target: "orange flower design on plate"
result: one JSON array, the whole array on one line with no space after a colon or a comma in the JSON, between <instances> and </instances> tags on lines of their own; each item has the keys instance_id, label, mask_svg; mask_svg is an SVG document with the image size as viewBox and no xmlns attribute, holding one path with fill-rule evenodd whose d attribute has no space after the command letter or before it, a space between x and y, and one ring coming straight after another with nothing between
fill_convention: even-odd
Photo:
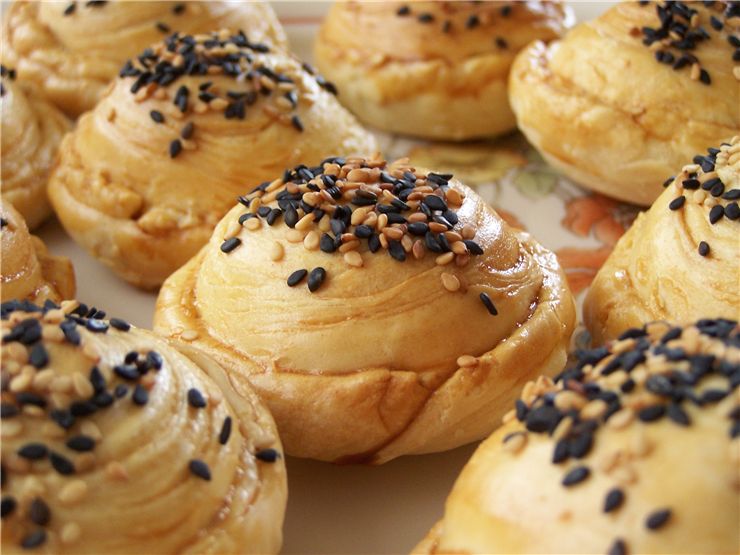
<instances>
[{"instance_id":1,"label":"orange flower design on plate","mask_svg":"<svg viewBox=\"0 0 740 555\"><path fill-rule=\"evenodd\" d=\"M559 249L556 254L566 273L570 287L576 295L588 287L610 254L619 239L631 225L637 215L638 209L597 194L591 194L573 199L566 204L566 214L561 223L563 227L581 237L593 236L602 246L590 249L586 248L567 247Z\"/></svg>"}]
</instances>

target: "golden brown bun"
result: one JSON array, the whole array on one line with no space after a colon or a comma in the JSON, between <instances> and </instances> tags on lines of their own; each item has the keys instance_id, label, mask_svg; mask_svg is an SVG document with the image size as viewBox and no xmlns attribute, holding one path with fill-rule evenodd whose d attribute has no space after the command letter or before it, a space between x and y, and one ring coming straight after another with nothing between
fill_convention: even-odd
<instances>
[{"instance_id":1,"label":"golden brown bun","mask_svg":"<svg viewBox=\"0 0 740 555\"><path fill-rule=\"evenodd\" d=\"M562 374L555 384L545 377L527 385L515 411L507 415L508 422L481 445L461 473L446 503L444 517L413 553L436 554L487 554L576 553L727 554L740 552L740 537L737 533L740 511L740 331L736 321L706 320L682 329L663 323L648 324L647 331L633 329L630 338L594 350L578 353L578 364Z\"/></svg>"},{"instance_id":2,"label":"golden brown bun","mask_svg":"<svg viewBox=\"0 0 740 555\"><path fill-rule=\"evenodd\" d=\"M253 42L264 42L284 49L287 43L285 34L270 6L262 2L187 1L183 2L126 0L95 3L83 2L55 2L15 1L4 16L2 45L4 62L17 69L21 79L34 83L48 99L73 118L94 107L108 82L117 75L123 62L173 32L200 33L226 27L243 29ZM76 5L73 12L65 16L65 11L71 5Z\"/></svg>"},{"instance_id":3,"label":"golden brown bun","mask_svg":"<svg viewBox=\"0 0 740 555\"><path fill-rule=\"evenodd\" d=\"M331 8L317 36L314 55L319 69L339 87L341 102L366 123L387 131L433 139L461 140L496 135L515 129L516 123L507 98L507 80L510 66L517 52L535 39L550 40L560 36L573 20L571 11L558 3L528 2L353 2L335 2Z\"/></svg>"},{"instance_id":4,"label":"golden brown bun","mask_svg":"<svg viewBox=\"0 0 740 555\"><path fill-rule=\"evenodd\" d=\"M0 290L0 297L3 301L14 299L25 299L41 303L47 299L55 302L73 297L75 293L75 279L73 266L68 258L49 255L46 247L38 237L30 234L22 217L6 199L0 202L0 213L2 220L0 235L2 244L1 251L2 272Z\"/></svg>"},{"instance_id":5,"label":"golden brown bun","mask_svg":"<svg viewBox=\"0 0 740 555\"><path fill-rule=\"evenodd\" d=\"M63 113L31 91L22 89L14 80L15 71L3 66L2 95L0 102L2 117L2 126L0 135L2 144L2 195L13 204L25 219L28 226L33 230L52 212L47 197L46 188L48 176L62 136L71 128L71 123Z\"/></svg>"},{"instance_id":6,"label":"golden brown bun","mask_svg":"<svg viewBox=\"0 0 740 555\"><path fill-rule=\"evenodd\" d=\"M662 319L679 322L688 322L703 317L740 318L740 207L740 137L735 137L720 147L718 155L711 153L700 161L711 171L706 172L697 164L686 165L648 211L640 214L634 224L620 240L593 282L584 303L584 321L596 344L615 338L626 329L648 321ZM681 196L685 198L684 204L678 208Z\"/></svg>"},{"instance_id":7,"label":"golden brown bun","mask_svg":"<svg viewBox=\"0 0 740 555\"><path fill-rule=\"evenodd\" d=\"M377 149L377 141L324 89L326 82L303 68L298 60L281 53L263 53L243 43L242 36L219 33L227 46L214 46L191 58L174 60L182 70L193 59L204 63L202 75L179 75L169 86L145 85L134 94L141 70L139 62L126 66L127 77L117 79L95 109L80 118L75 132L66 137L60 151L60 160L50 180L50 198L64 227L76 241L129 282L145 288L155 288L176 269L192 257L209 238L216 223L232 206L238 194L296 164L321 159L328 151L346 154ZM235 54L241 55L240 77L223 74L215 63ZM160 43L154 53L170 61L174 56ZM185 113L175 104L189 90ZM230 92L248 96L237 101L226 95ZM159 112L164 123L155 123L151 111ZM176 48L185 48L188 37L177 40ZM277 76L273 80L259 74L257 70ZM235 111L240 105L245 114L242 120ZM172 152L173 142L181 146L181 152ZM216 34L197 37L200 43ZM183 129L193 123L190 137ZM292 109L289 93L298 105Z\"/></svg>"},{"instance_id":8,"label":"golden brown bun","mask_svg":"<svg viewBox=\"0 0 740 555\"><path fill-rule=\"evenodd\" d=\"M282 450L273 419L253 391L243 383L232 383L220 366L195 349L133 327L118 319L103 320L98 310L66 300L61 309L3 305L2 381L3 553L20 553L40 542L34 553L248 553L263 554L279 552L287 490Z\"/></svg>"},{"instance_id":9,"label":"golden brown bun","mask_svg":"<svg viewBox=\"0 0 740 555\"><path fill-rule=\"evenodd\" d=\"M445 235L452 251L436 253L425 247L426 238L404 233L404 224L394 223L381 233L386 251L375 234L372 240L352 240L354 227L345 228L339 252L319 251L319 234L326 249L339 229L331 230L328 214L316 224L287 226L282 215L271 227L258 218L245 219L243 229L237 221L248 209L240 205L228 212L202 251L164 283L157 304L154 327L163 334L190 340L220 361L235 377L253 384L276 418L288 454L338 462L383 462L403 454L443 451L486 436L526 379L541 372L552 375L563 367L574 320L573 300L555 256L525 233L513 230L471 190L453 179L447 198L456 232ZM407 198L409 210L399 210L405 216L426 219L418 210L421 198L443 192L438 182L447 183L448 176L431 176L403 161L388 166L383 160L354 158L342 165L327 161L323 176L339 175L340 207L321 193L313 193L294 170L287 188L310 203L321 197L320 209L332 213L335 229L353 211L355 222L374 234L385 215L378 215L373 204L361 208L354 186L379 193L378 176L402 186L405 171L416 173L418 189ZM295 270L323 268L327 278L314 293L310 293L311 277L292 288L285 281ZM256 193L249 209L273 205L276 194L291 215L282 180L277 180L265 196ZM488 295L499 315L490 314L479 295ZM324 179L319 172L310 183L324 189ZM458 232L473 240L464 250ZM393 195L386 192L380 201L386 208ZM436 222L432 226L445 230L450 227ZM386 191L397 186L385 182Z\"/></svg>"},{"instance_id":10,"label":"golden brown bun","mask_svg":"<svg viewBox=\"0 0 740 555\"><path fill-rule=\"evenodd\" d=\"M562 40L545 45L538 41L521 52L512 66L509 93L518 126L549 163L578 183L603 194L640 205L650 205L662 191L660 184L687 159L737 132L740 127L740 73L733 77L733 48L727 40L733 31L728 18L721 32L710 27L710 15L725 20L720 8L705 8L701 2L688 3L698 12L698 22L711 38L696 43L696 48L684 52L655 42L651 49L643 43L642 27L660 28L655 3L643 6L636 2L624 2L615 6L596 19L578 25ZM690 63L678 70L666 63L659 63L655 56L659 46L677 62L683 55L695 56L700 62L694 71ZM712 82L708 86L691 75L700 76L700 66ZM676 15L673 22L681 23Z\"/></svg>"}]
</instances>

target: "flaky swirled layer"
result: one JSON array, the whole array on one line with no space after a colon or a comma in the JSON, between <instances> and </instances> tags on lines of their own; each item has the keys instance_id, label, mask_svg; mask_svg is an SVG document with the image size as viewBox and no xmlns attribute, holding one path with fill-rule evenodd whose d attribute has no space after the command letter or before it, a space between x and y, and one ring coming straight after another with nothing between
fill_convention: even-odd
<instances>
[{"instance_id":1,"label":"flaky swirled layer","mask_svg":"<svg viewBox=\"0 0 740 555\"><path fill-rule=\"evenodd\" d=\"M648 48L642 41L641 28L660 26L654 3L643 7L635 1L618 4L594 20L578 25L562 40L546 45L540 42L532 44L518 56L512 67L509 89L511 102L520 129L549 162L580 184L609 196L641 205L650 205L662 191L660 185L668 175L694 154L736 133L740 126L740 84L733 74L733 47L727 39L738 32L728 22L721 32L710 27L710 17L722 15L695 2L689 4L698 11L697 25L709 30L710 39L700 42L688 54L697 56L711 80L709 86L701 81L698 63L692 80L691 62L674 70L671 63L659 63L656 59L657 48ZM678 61L682 53L671 49L671 61Z\"/></svg>"},{"instance_id":2,"label":"flaky swirled layer","mask_svg":"<svg viewBox=\"0 0 740 555\"><path fill-rule=\"evenodd\" d=\"M55 2L17 1L10 6L4 20L2 45L4 61L17 69L21 78L36 84L48 99L73 118L92 108L103 93L105 86L118 72L123 62L172 32L198 33L226 27L243 29L255 42L265 42L282 49L288 44L284 32L268 4L261 2L243 2L197 1L177 2L167 1ZM70 4L76 6L68 13Z\"/></svg>"},{"instance_id":3,"label":"flaky swirled layer","mask_svg":"<svg viewBox=\"0 0 740 555\"><path fill-rule=\"evenodd\" d=\"M507 97L507 80L510 66L517 52L533 40L548 40L559 37L572 22L572 14L560 4L537 2L476 3L469 2L337 2L331 8L318 34L315 45L315 58L322 73L338 84L341 91L340 101L365 122L384 130L427 138L460 140L501 134L515 128L515 122Z\"/></svg>"},{"instance_id":4,"label":"flaky swirled layer","mask_svg":"<svg viewBox=\"0 0 740 555\"><path fill-rule=\"evenodd\" d=\"M2 220L0 235L2 246L0 296L1 300L26 299L36 302L42 302L48 299L55 302L73 297L75 292L75 279L74 272L70 259L49 255L46 247L39 238L30 234L22 217L6 199L0 205L0 216Z\"/></svg>"},{"instance_id":5,"label":"flaky swirled layer","mask_svg":"<svg viewBox=\"0 0 740 555\"><path fill-rule=\"evenodd\" d=\"M223 363L234 378L252 383L273 412L289 454L341 462L383 462L400 455L448 449L485 436L527 377L539 372L552 373L562 367L574 319L573 301L555 257L526 234L513 231L472 191L456 182L452 186L466 197L457 212L460 226L473 226L482 254L463 267L436 265L432 256L400 262L381 249L375 254L363 248L356 252L363 267L349 266L340 254L307 249L294 235L295 230L279 224L237 234L241 247L227 254L219 248L244 207L235 207L218 226L208 246L163 284L155 316L156 329L165 334L189 339ZM285 281L295 269L324 267L327 277L321 288L312 294L304 285L289 288ZM452 274L466 287L452 293L441 285L446 274ZM478 296L485 292L495 305L499 315L490 315ZM284 254L275 262L276 243Z\"/></svg>"},{"instance_id":6,"label":"flaky swirled layer","mask_svg":"<svg viewBox=\"0 0 740 555\"><path fill-rule=\"evenodd\" d=\"M2 195L11 202L23 216L30 229L36 228L51 212L51 207L47 198L46 187L49 173L63 135L71 128L70 121L61 112L48 102L29 90L25 90L8 78L2 78L3 93L0 102L2 117L2 131L0 135L2 142Z\"/></svg>"},{"instance_id":7,"label":"flaky swirled layer","mask_svg":"<svg viewBox=\"0 0 740 555\"><path fill-rule=\"evenodd\" d=\"M711 171L705 172L696 164L686 165L648 211L640 214L632 227L620 240L595 279L584 302L584 322L596 343L615 338L626 329L647 321L663 319L678 322L687 322L703 317L740 318L740 210L737 203L740 198L740 139L736 137L720 149Z\"/></svg>"},{"instance_id":8,"label":"flaky swirled layer","mask_svg":"<svg viewBox=\"0 0 740 555\"><path fill-rule=\"evenodd\" d=\"M3 323L3 336L14 335L18 326L26 326L18 341L4 341L2 371L9 388L3 392L2 460L3 464L3 553L20 553L32 543L41 553L278 553L281 542L281 529L287 494L285 471L274 421L253 392L239 382L233 386L221 367L201 353L185 345L167 341L147 331L130 328L122 321L80 318L75 327L61 310L47 310L45 314L14 312ZM43 342L28 343L29 319L40 318ZM42 446L47 454L37 458L29 445ZM38 347L42 344L47 360L39 364ZM13 510L5 515L8 500L12 500ZM68 313L76 304L63 305Z\"/></svg>"}]
</instances>

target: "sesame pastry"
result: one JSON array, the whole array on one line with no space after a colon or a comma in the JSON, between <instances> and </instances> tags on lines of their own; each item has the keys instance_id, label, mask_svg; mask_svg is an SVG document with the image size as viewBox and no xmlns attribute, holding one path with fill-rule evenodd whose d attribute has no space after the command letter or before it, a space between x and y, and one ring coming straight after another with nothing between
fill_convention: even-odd
<instances>
[{"instance_id":1,"label":"sesame pastry","mask_svg":"<svg viewBox=\"0 0 740 555\"><path fill-rule=\"evenodd\" d=\"M0 203L0 238L1 244L0 263L0 296L1 300L18 299L26 299L37 302L42 302L46 300L57 301L73 297L75 293L75 280L74 271L70 260L65 257L50 256L43 242L38 237L31 235L21 214L5 198Z\"/></svg>"},{"instance_id":2,"label":"sesame pastry","mask_svg":"<svg viewBox=\"0 0 740 555\"><path fill-rule=\"evenodd\" d=\"M287 488L282 450L273 419L252 390L243 383L232 384L219 364L186 345L168 340L76 301L48 302L41 307L28 302L11 301L2 304L2 553L10 554L27 552L65 554L277 553L280 549Z\"/></svg>"},{"instance_id":3,"label":"sesame pastry","mask_svg":"<svg viewBox=\"0 0 740 555\"><path fill-rule=\"evenodd\" d=\"M390 163L378 157L331 158L313 167L298 166L240 198L240 202L220 222L207 246L162 285L155 312L155 330L165 335L191 342L219 361L234 379L251 383L273 412L288 454L335 462L382 463L400 455L444 451L488 435L526 381L540 373L553 375L563 368L574 321L574 301L555 256L526 233L511 228L476 193L448 175L415 168L405 159Z\"/></svg>"},{"instance_id":4,"label":"sesame pastry","mask_svg":"<svg viewBox=\"0 0 740 555\"><path fill-rule=\"evenodd\" d=\"M196 36L175 34L127 63L95 109L81 117L75 131L66 137L60 150L60 160L50 180L49 196L63 226L76 241L129 282L147 289L157 288L166 277L192 257L206 243L219 219L229 210L246 185L271 179L287 167L321 158L325 152L351 153L377 150L377 142L335 99L336 88L311 69L287 54L274 52L264 44L252 42L242 31L221 31Z\"/></svg>"},{"instance_id":5,"label":"sesame pastry","mask_svg":"<svg viewBox=\"0 0 740 555\"><path fill-rule=\"evenodd\" d=\"M286 36L271 7L264 2L193 1L176 2L170 1L38 1L16 0L9 7L3 19L2 48L4 62L16 68L21 78L35 84L46 97L73 118L94 107L110 80L114 78L125 61L175 31L196 34L227 26L244 29L252 40L286 49Z\"/></svg>"},{"instance_id":6,"label":"sesame pastry","mask_svg":"<svg viewBox=\"0 0 740 555\"><path fill-rule=\"evenodd\" d=\"M518 126L549 163L580 185L614 198L640 205L650 205L661 193L660 183L687 159L737 133L740 128L740 5L736 2L641 2L620 2L597 18L578 25L564 39L547 44L535 42L520 53L512 67L509 85L510 98Z\"/></svg>"},{"instance_id":7,"label":"sesame pastry","mask_svg":"<svg viewBox=\"0 0 740 555\"><path fill-rule=\"evenodd\" d=\"M698 155L676 175L665 181L666 189L647 212L641 213L633 225L620 240L593 282L584 303L584 321L596 344L616 337L626 329L648 321L663 319L679 322L689 322L701 317L740 318L740 173L740 136L736 136L716 148L709 148L707 155Z\"/></svg>"},{"instance_id":8,"label":"sesame pastry","mask_svg":"<svg viewBox=\"0 0 740 555\"><path fill-rule=\"evenodd\" d=\"M559 37L574 21L571 10L558 2L497 2L443 1L382 2L341 1L333 4L317 35L314 56L319 70L341 88L339 100L364 122L386 131L436 140L463 140L498 135L515 129L516 123L507 98L507 80L511 64L517 52L536 38L547 41Z\"/></svg>"},{"instance_id":9,"label":"sesame pastry","mask_svg":"<svg viewBox=\"0 0 740 555\"><path fill-rule=\"evenodd\" d=\"M49 173L62 137L71 127L71 123L64 114L33 91L33 87L24 89L16 80L16 70L0 64L0 78L1 146L0 155L2 159L1 170L2 196L14 204L15 208L22 214L31 230L38 227L52 212L47 196L46 187Z\"/></svg>"},{"instance_id":10,"label":"sesame pastry","mask_svg":"<svg viewBox=\"0 0 740 555\"><path fill-rule=\"evenodd\" d=\"M623 555L632 554L727 554L740 552L740 503L740 328L737 321L705 319L684 327L659 322L628 330L617 340L597 348L576 353L577 362L554 380L544 377L526 385L514 408L504 419L505 424L478 448L463 470L445 504L444 517L412 552L418 554L517 554L550 553Z\"/></svg>"}]
</instances>

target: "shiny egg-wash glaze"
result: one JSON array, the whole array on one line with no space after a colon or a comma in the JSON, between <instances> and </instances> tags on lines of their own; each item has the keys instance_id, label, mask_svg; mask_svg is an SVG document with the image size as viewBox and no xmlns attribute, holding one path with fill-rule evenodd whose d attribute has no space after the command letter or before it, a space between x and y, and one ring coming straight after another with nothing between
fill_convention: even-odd
<instances>
[{"instance_id":1,"label":"shiny egg-wash glaze","mask_svg":"<svg viewBox=\"0 0 740 555\"><path fill-rule=\"evenodd\" d=\"M235 378L251 382L272 410L289 454L339 462L383 462L401 455L445 450L486 436L525 381L541 372L552 375L562 368L574 320L573 300L555 256L525 233L510 228L475 193L449 176L415 168L405 159L391 164L380 158L328 158L315 167L299 166L243 196L217 227L207 247L162 285L154 323L159 332L194 343L219 360Z\"/></svg>"}]
</instances>

